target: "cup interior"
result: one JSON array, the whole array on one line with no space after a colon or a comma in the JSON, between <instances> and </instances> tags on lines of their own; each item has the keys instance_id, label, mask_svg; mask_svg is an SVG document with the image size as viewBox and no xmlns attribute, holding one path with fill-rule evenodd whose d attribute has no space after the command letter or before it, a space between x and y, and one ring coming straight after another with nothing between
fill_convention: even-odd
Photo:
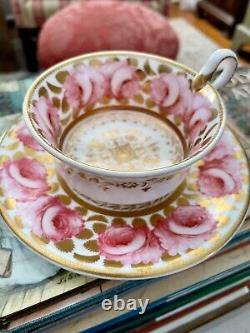
<instances>
[{"instance_id":1,"label":"cup interior","mask_svg":"<svg viewBox=\"0 0 250 333\"><path fill-rule=\"evenodd\" d=\"M208 84L199 92L191 91L191 80L195 74L192 70L170 60L156 56L132 52L106 52L81 56L56 65L42 74L35 82L27 94L24 103L24 114L25 120L32 134L45 149L66 162L74 161L81 167L87 166L103 170L123 172L132 172L149 171L172 167L189 162L206 154L216 142L221 134L224 121L224 111L219 94Z\"/></svg>"}]
</instances>

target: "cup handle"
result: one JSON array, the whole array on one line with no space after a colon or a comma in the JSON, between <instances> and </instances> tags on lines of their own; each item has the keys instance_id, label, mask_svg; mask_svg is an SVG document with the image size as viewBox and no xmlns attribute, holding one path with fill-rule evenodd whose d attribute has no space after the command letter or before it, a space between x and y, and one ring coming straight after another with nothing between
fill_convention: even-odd
<instances>
[{"instance_id":1,"label":"cup handle","mask_svg":"<svg viewBox=\"0 0 250 333\"><path fill-rule=\"evenodd\" d=\"M238 65L238 60L236 54L232 50L228 49L219 49L214 52L209 58L207 62L201 69L199 73L193 78L192 83L192 88L194 91L198 91L203 88L212 77L220 64L222 71L219 75L214 81L210 82L215 89L219 89L225 86L232 77Z\"/></svg>"}]
</instances>

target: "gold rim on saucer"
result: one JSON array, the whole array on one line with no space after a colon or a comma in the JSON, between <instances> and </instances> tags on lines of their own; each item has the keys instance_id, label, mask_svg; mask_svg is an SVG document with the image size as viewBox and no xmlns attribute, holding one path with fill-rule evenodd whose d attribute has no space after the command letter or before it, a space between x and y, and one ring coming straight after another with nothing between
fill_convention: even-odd
<instances>
[{"instance_id":1,"label":"gold rim on saucer","mask_svg":"<svg viewBox=\"0 0 250 333\"><path fill-rule=\"evenodd\" d=\"M0 203L1 213L8 227L20 241L47 260L66 269L82 274L115 279L139 279L162 276L175 273L191 267L203 261L220 249L232 238L243 222L249 205L250 197L250 181L247 157L244 150L236 137L228 130L233 139L235 146L235 158L241 161L242 187L239 193L217 198L209 198L201 194L196 187L197 171L201 161L192 167L186 181L185 188L171 201L162 206L158 210L152 209L143 212L142 216L116 216L115 212L108 215L77 201L66 192L58 181L54 165L54 158L44 151L36 151L23 145L16 137L16 130L19 123L11 127L11 128L2 139L0 154L0 167L7 161L25 157L39 162L46 168L48 176L47 181L50 187L49 195L57 199L68 208L78 211L85 221L84 229L79 235L57 242L49 241L35 234L25 226L17 212L17 203L15 199L4 196L1 189ZM162 254L159 262L152 264L146 264L124 265L116 261L103 259L99 252L97 238L110 226L130 225L135 228L147 225L150 229L154 227L159 219L163 219L177 207L189 204L197 204L205 208L212 214L218 223L216 233L200 247L188 251L183 255L172 256L166 253Z\"/></svg>"}]
</instances>

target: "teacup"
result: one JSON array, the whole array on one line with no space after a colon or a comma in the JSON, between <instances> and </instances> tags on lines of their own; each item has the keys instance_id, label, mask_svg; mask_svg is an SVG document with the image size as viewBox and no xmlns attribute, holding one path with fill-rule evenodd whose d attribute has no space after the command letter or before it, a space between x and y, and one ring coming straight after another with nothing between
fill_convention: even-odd
<instances>
[{"instance_id":1,"label":"teacup","mask_svg":"<svg viewBox=\"0 0 250 333\"><path fill-rule=\"evenodd\" d=\"M217 91L230 80L237 66L237 58L231 50L221 49L212 54L198 75L192 70L174 61L154 55L128 51L100 52L77 57L60 63L44 72L34 83L26 95L23 107L24 119L31 133L41 146L55 158L59 180L74 199L80 203L85 202L96 207L123 212L141 210L161 203L171 195L180 190L191 165L203 158L213 149L221 136L225 123L225 109L221 98ZM219 65L222 70L217 76L214 82L208 83Z\"/></svg>"}]
</instances>

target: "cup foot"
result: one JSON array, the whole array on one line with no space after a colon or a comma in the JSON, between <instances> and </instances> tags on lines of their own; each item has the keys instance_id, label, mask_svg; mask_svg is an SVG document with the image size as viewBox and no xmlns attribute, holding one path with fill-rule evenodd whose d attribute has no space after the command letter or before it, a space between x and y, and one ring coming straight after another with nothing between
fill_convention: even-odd
<instances>
[{"instance_id":1,"label":"cup foot","mask_svg":"<svg viewBox=\"0 0 250 333\"><path fill-rule=\"evenodd\" d=\"M79 204L92 210L102 214L106 214L112 216L129 216L144 215L152 213L170 204L179 197L186 187L186 182L185 180L177 187L175 191L171 193L161 197L154 200L136 204L116 204L95 200L85 195L81 195L81 197L74 191L70 187L65 180L65 179L58 175L58 180L63 189L73 200Z\"/></svg>"}]
</instances>

